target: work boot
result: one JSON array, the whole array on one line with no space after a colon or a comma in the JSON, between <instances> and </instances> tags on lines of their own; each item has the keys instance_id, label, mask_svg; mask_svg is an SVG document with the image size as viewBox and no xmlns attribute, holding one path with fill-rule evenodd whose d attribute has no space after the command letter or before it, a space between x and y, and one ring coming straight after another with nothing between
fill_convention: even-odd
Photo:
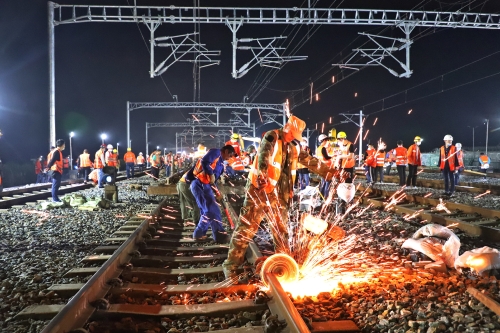
<instances>
[{"instance_id":1,"label":"work boot","mask_svg":"<svg viewBox=\"0 0 500 333\"><path fill-rule=\"evenodd\" d=\"M214 237L215 241L218 243L225 244L229 243L230 239L230 235L226 232L217 231Z\"/></svg>"},{"instance_id":2,"label":"work boot","mask_svg":"<svg viewBox=\"0 0 500 333\"><path fill-rule=\"evenodd\" d=\"M231 279L235 285L236 284L238 283L238 275L236 271L236 270L231 269L227 267L223 266L223 272L226 279Z\"/></svg>"}]
</instances>

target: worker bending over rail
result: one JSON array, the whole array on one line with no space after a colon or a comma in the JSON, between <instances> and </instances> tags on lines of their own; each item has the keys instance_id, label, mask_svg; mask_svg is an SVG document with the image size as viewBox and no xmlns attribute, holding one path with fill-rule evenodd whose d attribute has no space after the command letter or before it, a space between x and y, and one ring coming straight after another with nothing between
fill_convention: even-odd
<instances>
[{"instance_id":1,"label":"worker bending over rail","mask_svg":"<svg viewBox=\"0 0 500 333\"><path fill-rule=\"evenodd\" d=\"M298 162L313 172L329 180L334 176L338 176L340 172L311 156L306 151L300 151L300 145L293 140L300 142L302 138L302 133L306 126L305 122L292 115L285 126L281 129L268 131L264 135L260 145L259 151L249 175L246 187L246 197L230 242L230 247L227 260L223 263L223 270L226 278L232 278L236 276L236 269L243 263L248 244L253 238L259 227L260 223L265 216L268 220L277 252L284 251L288 248L288 230L287 225L289 204L293 194L293 189Z\"/></svg>"}]
</instances>

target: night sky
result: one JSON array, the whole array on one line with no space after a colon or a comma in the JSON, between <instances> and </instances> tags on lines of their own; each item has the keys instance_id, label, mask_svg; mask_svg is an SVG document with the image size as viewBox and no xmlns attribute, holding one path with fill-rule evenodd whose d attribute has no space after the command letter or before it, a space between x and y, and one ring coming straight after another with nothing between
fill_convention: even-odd
<instances>
[{"instance_id":1,"label":"night sky","mask_svg":"<svg viewBox=\"0 0 500 333\"><path fill-rule=\"evenodd\" d=\"M221 50L221 65L201 69L201 101L222 102L242 102L245 95L253 96L251 101L261 103L281 103L289 98L293 106L308 97L310 80L316 88L331 80L332 75L347 77L320 94L320 100L300 105L291 111L306 121L311 130L325 122L325 131L331 127L327 122L332 115L334 124L342 120L339 113L364 111L369 116L365 123L371 142L382 138L392 148L400 138L408 147L416 134L424 138L422 150L429 151L442 145L442 137L449 133L466 147L472 146L472 130L466 126L476 126L475 145L484 147L486 134L484 119L490 119L490 130L500 126L500 31L473 29L415 29L411 37L418 36L411 48L411 68L414 74L409 78L397 78L381 67L370 67L355 73L347 68L342 71L331 65L349 54L351 49L362 45L367 39L358 36L358 32L404 37L400 29L375 26L302 26L292 41L290 37L283 45L289 45L288 52L302 40L308 40L295 55L308 55L308 60L286 64L259 95L251 87L255 80L277 70L262 72L260 67L253 68L245 77L236 80L231 77L231 33L224 24L201 24L201 40L209 50ZM143 24L127 23L79 23L55 27L56 59L56 137L68 140L69 132L74 131L73 154L77 156L85 147L93 154L99 148L101 132L108 135L108 143L126 145L126 102L174 101L171 95L177 95L180 101L193 101L192 63L177 63L159 78L149 79L149 53L140 32L148 43L149 31ZM0 139L0 156L4 162L28 160L47 153L49 148L49 124L47 2L38 0L2 0L0 4L0 128L4 136ZM499 1L460 1L461 5L449 5L450 1L331 1L319 0L315 7L417 9L454 11L463 7L463 11L498 13L500 9ZM145 122L184 122L191 110L175 110L141 109L131 113L131 139L134 152L145 151ZM272 37L282 35L294 36L298 27L280 25L268 26L247 24L238 31L238 38ZM150 147L175 147L175 131L181 132L181 128L150 128ZM157 31L156 36L185 34L193 31L193 24L163 24ZM271 1L202 1L200 6L271 6ZM191 1L154 1L138 0L137 5L192 5ZM127 0L103 1L65 1L60 4L104 4L127 5ZM353 142L359 128L351 124L340 124L335 128L346 132ZM273 1L272 5L278 7L300 7L303 1ZM490 149L500 144L500 131L490 133L489 142ZM238 68L249 59L249 51L237 51ZM405 104L374 114L382 108L382 102L372 103L384 99L384 108L403 103ZM229 119L229 111L221 111L221 122ZM276 125L259 126L258 135ZM167 54L157 49L157 63ZM388 62L391 68L401 71L394 63ZM252 120L257 122L258 114L254 110ZM376 127L371 125L378 116ZM69 143L65 149L69 156ZM325 72L319 79L318 72Z\"/></svg>"}]
</instances>

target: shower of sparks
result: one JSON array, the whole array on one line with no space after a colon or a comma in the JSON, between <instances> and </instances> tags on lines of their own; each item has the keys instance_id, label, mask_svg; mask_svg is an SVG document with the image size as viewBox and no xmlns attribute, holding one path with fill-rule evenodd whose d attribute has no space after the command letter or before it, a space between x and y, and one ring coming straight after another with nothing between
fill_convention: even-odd
<instances>
[{"instance_id":1,"label":"shower of sparks","mask_svg":"<svg viewBox=\"0 0 500 333\"><path fill-rule=\"evenodd\" d=\"M427 194L423 197L425 198L429 198L428 197L432 196L433 193L431 192Z\"/></svg>"},{"instance_id":2,"label":"shower of sparks","mask_svg":"<svg viewBox=\"0 0 500 333\"><path fill-rule=\"evenodd\" d=\"M368 129L365 134L363 138L363 140L366 140L366 138L369 132L369 129Z\"/></svg>"},{"instance_id":3,"label":"shower of sparks","mask_svg":"<svg viewBox=\"0 0 500 333\"><path fill-rule=\"evenodd\" d=\"M405 221L409 221L409 220L414 218L418 216L424 209L419 209L421 210L418 210L412 214L405 217L404 218Z\"/></svg>"},{"instance_id":4,"label":"shower of sparks","mask_svg":"<svg viewBox=\"0 0 500 333\"><path fill-rule=\"evenodd\" d=\"M376 117L372 126L375 126L378 120L378 116L377 119Z\"/></svg>"},{"instance_id":5,"label":"shower of sparks","mask_svg":"<svg viewBox=\"0 0 500 333\"><path fill-rule=\"evenodd\" d=\"M323 134L324 130L324 124L325 126L324 122L322 125L321 131Z\"/></svg>"},{"instance_id":6,"label":"shower of sparks","mask_svg":"<svg viewBox=\"0 0 500 333\"><path fill-rule=\"evenodd\" d=\"M487 190L487 191L481 194L474 197L473 199L477 199L490 193L491 193L490 190Z\"/></svg>"},{"instance_id":7,"label":"shower of sparks","mask_svg":"<svg viewBox=\"0 0 500 333\"><path fill-rule=\"evenodd\" d=\"M417 175L423 172L425 170L423 169L422 169L418 171L417 174Z\"/></svg>"},{"instance_id":8,"label":"shower of sparks","mask_svg":"<svg viewBox=\"0 0 500 333\"><path fill-rule=\"evenodd\" d=\"M157 180L158 180L160 179L153 176L153 175L145 171L145 174Z\"/></svg>"},{"instance_id":9,"label":"shower of sparks","mask_svg":"<svg viewBox=\"0 0 500 333\"><path fill-rule=\"evenodd\" d=\"M383 209L387 211L391 209L400 202L406 198L406 194L402 191L405 189L400 189L394 193L389 199L390 200L386 203L386 207Z\"/></svg>"},{"instance_id":10,"label":"shower of sparks","mask_svg":"<svg viewBox=\"0 0 500 333\"><path fill-rule=\"evenodd\" d=\"M330 117L329 120L329 124L333 123L332 122L332 117Z\"/></svg>"},{"instance_id":11,"label":"shower of sparks","mask_svg":"<svg viewBox=\"0 0 500 333\"><path fill-rule=\"evenodd\" d=\"M440 203L436 206L435 210L438 211L444 211L449 214L452 212L446 207L445 203L444 203L442 198L439 199Z\"/></svg>"},{"instance_id":12,"label":"shower of sparks","mask_svg":"<svg viewBox=\"0 0 500 333\"><path fill-rule=\"evenodd\" d=\"M358 93L356 91L354 94L354 97L357 97L358 95Z\"/></svg>"},{"instance_id":13,"label":"shower of sparks","mask_svg":"<svg viewBox=\"0 0 500 333\"><path fill-rule=\"evenodd\" d=\"M315 95L315 100L318 101L319 101L319 95L317 92Z\"/></svg>"},{"instance_id":14,"label":"shower of sparks","mask_svg":"<svg viewBox=\"0 0 500 333\"><path fill-rule=\"evenodd\" d=\"M332 76L332 83L335 83L335 76Z\"/></svg>"},{"instance_id":15,"label":"shower of sparks","mask_svg":"<svg viewBox=\"0 0 500 333\"><path fill-rule=\"evenodd\" d=\"M412 109L411 108L408 112L408 114L411 114L412 113Z\"/></svg>"},{"instance_id":16,"label":"shower of sparks","mask_svg":"<svg viewBox=\"0 0 500 333\"><path fill-rule=\"evenodd\" d=\"M195 121L199 122L199 120L193 113L192 116L195 120Z\"/></svg>"}]
</instances>

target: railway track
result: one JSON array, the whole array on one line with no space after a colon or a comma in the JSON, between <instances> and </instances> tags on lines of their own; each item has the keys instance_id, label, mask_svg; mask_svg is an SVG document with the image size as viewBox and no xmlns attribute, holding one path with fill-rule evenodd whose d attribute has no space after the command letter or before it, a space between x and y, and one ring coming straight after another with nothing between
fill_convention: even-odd
<instances>
[{"instance_id":1,"label":"railway track","mask_svg":"<svg viewBox=\"0 0 500 333\"><path fill-rule=\"evenodd\" d=\"M240 284L234 285L232 281L225 280L221 265L227 254L228 246L210 241L195 241L191 237L194 226L182 224L176 199L168 197L159 206L149 205L128 221L89 256L81 260L84 267L72 269L66 273L66 277L92 275L87 283L54 285L48 289L60 296L71 297L66 305L31 306L18 313L18 319L54 317L42 332L68 332L80 328L93 332L120 331L131 325L159 329L163 332L181 332L175 330L178 325L190 327L195 331L206 331L216 329L226 332L310 332L307 326L274 276L269 277L271 290L265 294L258 290L263 286L256 281L250 265L244 267L240 275ZM253 242L247 252L247 261L252 264L261 255ZM283 331L278 328L285 325L282 320L287 321ZM231 213L235 219L234 209ZM227 187L228 192L234 189Z\"/></svg>"}]
</instances>

